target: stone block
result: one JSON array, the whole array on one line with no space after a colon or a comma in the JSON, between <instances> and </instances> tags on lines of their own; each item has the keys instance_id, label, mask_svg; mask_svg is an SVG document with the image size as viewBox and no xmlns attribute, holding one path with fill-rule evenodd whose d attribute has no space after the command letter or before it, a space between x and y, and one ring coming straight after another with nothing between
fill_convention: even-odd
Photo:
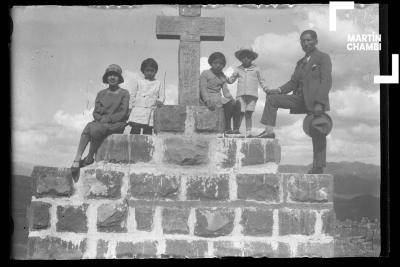
<instances>
[{"instance_id":1,"label":"stone block","mask_svg":"<svg viewBox=\"0 0 400 267\"><path fill-rule=\"evenodd\" d=\"M244 244L243 253L245 257L273 257L275 256L275 252L270 244L265 242L257 241L246 241L248 242L244 242Z\"/></svg>"},{"instance_id":2,"label":"stone block","mask_svg":"<svg viewBox=\"0 0 400 267\"><path fill-rule=\"evenodd\" d=\"M242 143L241 152L245 155L242 159L242 166L252 165L263 164L265 161L264 151L264 147L261 139L249 139Z\"/></svg>"},{"instance_id":3,"label":"stone block","mask_svg":"<svg viewBox=\"0 0 400 267\"><path fill-rule=\"evenodd\" d=\"M281 157L281 148L277 139L272 139L274 140L268 140L265 145L265 162L274 162L278 164L280 163Z\"/></svg>"},{"instance_id":4,"label":"stone block","mask_svg":"<svg viewBox=\"0 0 400 267\"><path fill-rule=\"evenodd\" d=\"M147 173L142 173L138 174L132 173L130 176L130 192L133 198L149 200L157 200L170 199L174 200L177 199L179 193L180 181L177 177L171 177L164 175L155 175Z\"/></svg>"},{"instance_id":5,"label":"stone block","mask_svg":"<svg viewBox=\"0 0 400 267\"><path fill-rule=\"evenodd\" d=\"M86 250L86 238L79 242L74 242L62 240L61 238L53 237L47 237L43 238L37 237L28 237L28 259L43 260L74 260L81 259Z\"/></svg>"},{"instance_id":6,"label":"stone block","mask_svg":"<svg viewBox=\"0 0 400 267\"><path fill-rule=\"evenodd\" d=\"M190 209L188 208L183 208L177 207L169 208L165 207L164 209L163 207L162 218L162 223L163 233L166 234L189 234L188 218L190 213Z\"/></svg>"},{"instance_id":7,"label":"stone block","mask_svg":"<svg viewBox=\"0 0 400 267\"><path fill-rule=\"evenodd\" d=\"M265 242L255 241L247 241L249 242L244 242L244 256L249 257L258 257L279 258L287 258L291 256L291 253L290 248L288 244L282 242L278 242L278 246L274 249L271 244Z\"/></svg>"},{"instance_id":8,"label":"stone block","mask_svg":"<svg viewBox=\"0 0 400 267\"><path fill-rule=\"evenodd\" d=\"M280 202L280 175L274 174L237 174L237 189L238 199L251 200L271 202Z\"/></svg>"},{"instance_id":9,"label":"stone block","mask_svg":"<svg viewBox=\"0 0 400 267\"><path fill-rule=\"evenodd\" d=\"M35 202L31 202L28 212L29 216L29 229L32 230L39 230L46 229L50 227L50 215L49 210L51 206L51 204L43 202L37 201L33 201Z\"/></svg>"},{"instance_id":10,"label":"stone block","mask_svg":"<svg viewBox=\"0 0 400 267\"><path fill-rule=\"evenodd\" d=\"M127 231L126 227L126 223L128 210L127 206L123 204L103 204L98 207L97 228L98 232L125 232Z\"/></svg>"},{"instance_id":11,"label":"stone block","mask_svg":"<svg viewBox=\"0 0 400 267\"><path fill-rule=\"evenodd\" d=\"M235 215L234 210L229 208L197 208L196 211L196 222L194 232L195 235L205 237L213 237L224 236L228 235L232 232L233 228L233 224Z\"/></svg>"},{"instance_id":12,"label":"stone block","mask_svg":"<svg viewBox=\"0 0 400 267\"><path fill-rule=\"evenodd\" d=\"M322 215L321 216L323 225L322 226L322 233L327 235L334 236L335 236L335 230L336 216L334 210L329 210L327 211L323 211Z\"/></svg>"},{"instance_id":13,"label":"stone block","mask_svg":"<svg viewBox=\"0 0 400 267\"><path fill-rule=\"evenodd\" d=\"M72 179L71 172L70 168L59 168L53 167L35 166L32 173L33 183L33 195L38 198L45 197L54 197L52 198L61 197L70 197L73 193L73 184Z\"/></svg>"},{"instance_id":14,"label":"stone block","mask_svg":"<svg viewBox=\"0 0 400 267\"><path fill-rule=\"evenodd\" d=\"M205 165L209 163L209 141L203 139L195 138L171 137L166 139L165 138L165 143L164 162L184 166L190 166Z\"/></svg>"},{"instance_id":15,"label":"stone block","mask_svg":"<svg viewBox=\"0 0 400 267\"><path fill-rule=\"evenodd\" d=\"M144 135L138 135L134 134L128 136L129 142L129 146L130 154L129 163L133 164L139 162L147 162L151 161L153 156L154 150L153 138L152 136Z\"/></svg>"},{"instance_id":16,"label":"stone block","mask_svg":"<svg viewBox=\"0 0 400 267\"><path fill-rule=\"evenodd\" d=\"M173 240L167 239L166 242L166 246L165 253L162 257L173 258L204 258L208 250L208 246L207 241L201 240L192 241L192 242L184 240Z\"/></svg>"},{"instance_id":17,"label":"stone block","mask_svg":"<svg viewBox=\"0 0 400 267\"><path fill-rule=\"evenodd\" d=\"M333 176L328 174L313 175L307 174L284 174L285 179L287 179L287 191L288 189L287 201L292 202L315 202L320 203L333 201Z\"/></svg>"},{"instance_id":18,"label":"stone block","mask_svg":"<svg viewBox=\"0 0 400 267\"><path fill-rule=\"evenodd\" d=\"M243 249L234 242L230 241L217 241L213 243L214 249L214 255L217 257L238 257L243 256Z\"/></svg>"},{"instance_id":19,"label":"stone block","mask_svg":"<svg viewBox=\"0 0 400 267\"><path fill-rule=\"evenodd\" d=\"M156 132L185 132L186 110L186 106L182 105L165 105L155 110L154 121L154 128Z\"/></svg>"},{"instance_id":20,"label":"stone block","mask_svg":"<svg viewBox=\"0 0 400 267\"><path fill-rule=\"evenodd\" d=\"M236 159L237 143L235 138L218 138L217 142L217 147L221 149L216 153L222 156L218 163L222 168L230 168L234 167L236 163Z\"/></svg>"},{"instance_id":21,"label":"stone block","mask_svg":"<svg viewBox=\"0 0 400 267\"><path fill-rule=\"evenodd\" d=\"M217 201L229 199L229 174L224 174L210 177L208 176L202 176L188 177L187 186L187 200L199 200L206 201L213 200Z\"/></svg>"},{"instance_id":22,"label":"stone block","mask_svg":"<svg viewBox=\"0 0 400 267\"><path fill-rule=\"evenodd\" d=\"M112 134L103 141L96 154L96 161L103 161L113 163L118 163L127 164L129 161L129 142L128 135L124 134Z\"/></svg>"},{"instance_id":23,"label":"stone block","mask_svg":"<svg viewBox=\"0 0 400 267\"><path fill-rule=\"evenodd\" d=\"M319 242L315 241L311 242L300 242L297 247L297 257L318 257L327 258L334 257L334 240L327 242Z\"/></svg>"},{"instance_id":24,"label":"stone block","mask_svg":"<svg viewBox=\"0 0 400 267\"><path fill-rule=\"evenodd\" d=\"M108 250L108 248L109 242L101 239L99 239L97 243L96 254L96 259L104 259L107 257L105 257Z\"/></svg>"},{"instance_id":25,"label":"stone block","mask_svg":"<svg viewBox=\"0 0 400 267\"><path fill-rule=\"evenodd\" d=\"M59 232L65 232L86 233L88 230L87 223L87 219L86 212L89 204L83 204L80 206L57 206L57 216L58 220L56 226L56 230Z\"/></svg>"},{"instance_id":26,"label":"stone block","mask_svg":"<svg viewBox=\"0 0 400 267\"><path fill-rule=\"evenodd\" d=\"M273 140L257 138L251 139L245 139L242 144L241 151L244 155L242 159L242 166L254 165L267 163L270 162L280 163L280 145L276 139Z\"/></svg>"},{"instance_id":27,"label":"stone block","mask_svg":"<svg viewBox=\"0 0 400 267\"><path fill-rule=\"evenodd\" d=\"M272 236L273 218L273 210L264 208L244 208L242 213L242 217L240 223L242 225L243 229L242 233L245 235L256 236Z\"/></svg>"},{"instance_id":28,"label":"stone block","mask_svg":"<svg viewBox=\"0 0 400 267\"><path fill-rule=\"evenodd\" d=\"M147 241L143 242L139 242L135 243L129 242L118 242L116 248L116 257L119 258L153 258L157 256L157 242L155 241Z\"/></svg>"},{"instance_id":29,"label":"stone block","mask_svg":"<svg viewBox=\"0 0 400 267\"><path fill-rule=\"evenodd\" d=\"M154 208L150 207L135 207L135 216L137 228L137 230L144 231L148 231L148 232L152 231L153 226Z\"/></svg>"},{"instance_id":30,"label":"stone block","mask_svg":"<svg viewBox=\"0 0 400 267\"><path fill-rule=\"evenodd\" d=\"M85 195L85 198L92 199L119 199L121 196L121 191L122 181L124 174L123 172L111 171L107 171L99 169L90 169L85 171L83 182Z\"/></svg>"},{"instance_id":31,"label":"stone block","mask_svg":"<svg viewBox=\"0 0 400 267\"><path fill-rule=\"evenodd\" d=\"M278 214L279 220L279 235L286 235L295 234L306 235L310 235L314 234L315 230L316 215L314 211L310 210L300 209L293 209L283 208L285 209L280 209Z\"/></svg>"},{"instance_id":32,"label":"stone block","mask_svg":"<svg viewBox=\"0 0 400 267\"><path fill-rule=\"evenodd\" d=\"M213 111L211 111L205 106L195 106L194 109L195 128L196 132L200 133L203 132L216 133L220 133L224 131L224 113L223 108L217 108Z\"/></svg>"}]
</instances>

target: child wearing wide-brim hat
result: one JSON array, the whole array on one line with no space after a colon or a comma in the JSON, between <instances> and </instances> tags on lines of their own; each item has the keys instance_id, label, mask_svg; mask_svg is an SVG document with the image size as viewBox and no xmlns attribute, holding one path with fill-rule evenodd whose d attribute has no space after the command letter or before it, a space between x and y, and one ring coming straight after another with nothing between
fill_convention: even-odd
<instances>
[{"instance_id":1,"label":"child wearing wide-brim hat","mask_svg":"<svg viewBox=\"0 0 400 267\"><path fill-rule=\"evenodd\" d=\"M244 47L235 52L235 56L242 64L234 69L233 74L227 79L227 83L232 84L238 79L236 99L240 104L241 108L240 123L245 116L246 124L246 137L252 137L251 131L252 129L252 115L255 109L256 103L258 99L258 86L260 85L265 92L267 89L264 78L262 77L260 69L256 65L252 63L259 55L250 48ZM240 134L239 129L236 129L231 133L236 134Z\"/></svg>"}]
</instances>

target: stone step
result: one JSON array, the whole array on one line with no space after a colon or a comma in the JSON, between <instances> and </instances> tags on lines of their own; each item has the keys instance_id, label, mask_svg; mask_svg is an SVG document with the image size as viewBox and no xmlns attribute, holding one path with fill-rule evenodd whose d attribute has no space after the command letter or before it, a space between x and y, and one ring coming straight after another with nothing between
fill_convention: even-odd
<instances>
[{"instance_id":1,"label":"stone step","mask_svg":"<svg viewBox=\"0 0 400 267\"><path fill-rule=\"evenodd\" d=\"M173 166L180 166L198 167L211 169L216 168L238 168L249 166L262 165L268 163L280 164L280 146L277 139L245 138L220 138L215 135L185 135L163 134L149 136L145 135L115 134L108 137L100 147L96 156L96 161L100 161L124 164L150 163L158 165Z\"/></svg>"},{"instance_id":2,"label":"stone step","mask_svg":"<svg viewBox=\"0 0 400 267\"><path fill-rule=\"evenodd\" d=\"M28 258L33 259L125 258L178 257L260 256L265 257L293 257L310 256L329 257L333 256L335 214L333 208L333 176L328 174L319 175L270 173L244 173L233 170L210 174L180 173L181 167L169 174L146 172L141 169L137 170L133 164L122 165L108 163L95 165L84 169L78 183L73 184L69 169L39 166L35 167L32 174L33 186L33 198L28 212L29 224Z\"/></svg>"}]
</instances>

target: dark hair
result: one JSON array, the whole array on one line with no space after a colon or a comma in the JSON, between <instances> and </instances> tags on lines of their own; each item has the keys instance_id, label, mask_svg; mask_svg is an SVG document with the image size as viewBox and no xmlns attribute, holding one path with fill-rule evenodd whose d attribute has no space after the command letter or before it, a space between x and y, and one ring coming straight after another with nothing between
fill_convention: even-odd
<instances>
[{"instance_id":1,"label":"dark hair","mask_svg":"<svg viewBox=\"0 0 400 267\"><path fill-rule=\"evenodd\" d=\"M209 56L208 61L209 65L211 65L211 63L217 59L221 59L223 60L224 68L226 64L226 59L223 53L219 52L215 52L213 53Z\"/></svg>"},{"instance_id":2,"label":"dark hair","mask_svg":"<svg viewBox=\"0 0 400 267\"><path fill-rule=\"evenodd\" d=\"M310 34L313 39L317 40L317 33L313 30L306 30L301 33L300 38L305 34Z\"/></svg>"},{"instance_id":3,"label":"dark hair","mask_svg":"<svg viewBox=\"0 0 400 267\"><path fill-rule=\"evenodd\" d=\"M152 58L148 58L146 59L141 63L141 67L140 69L142 73L143 73L143 72L146 67L150 67L155 69L156 73L158 70L158 65L156 61Z\"/></svg>"}]
</instances>

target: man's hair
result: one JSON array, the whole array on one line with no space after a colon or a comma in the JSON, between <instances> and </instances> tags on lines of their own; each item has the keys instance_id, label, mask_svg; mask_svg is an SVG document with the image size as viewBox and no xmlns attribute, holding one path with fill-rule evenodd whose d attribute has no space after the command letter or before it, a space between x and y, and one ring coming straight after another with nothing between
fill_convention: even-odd
<instances>
[{"instance_id":1,"label":"man's hair","mask_svg":"<svg viewBox=\"0 0 400 267\"><path fill-rule=\"evenodd\" d=\"M209 56L208 61L209 65L211 65L211 63L217 59L222 59L224 66L226 65L226 59L223 53L219 52L215 52L213 53Z\"/></svg>"},{"instance_id":2,"label":"man's hair","mask_svg":"<svg viewBox=\"0 0 400 267\"><path fill-rule=\"evenodd\" d=\"M150 67L155 69L156 73L158 70L158 65L156 61L152 58L148 58L146 59L141 63L141 67L140 69L142 73L143 73L143 72L146 67Z\"/></svg>"},{"instance_id":3,"label":"man's hair","mask_svg":"<svg viewBox=\"0 0 400 267\"><path fill-rule=\"evenodd\" d=\"M305 34L310 34L313 39L317 40L317 33L313 30L306 30L301 33L300 38Z\"/></svg>"}]
</instances>

